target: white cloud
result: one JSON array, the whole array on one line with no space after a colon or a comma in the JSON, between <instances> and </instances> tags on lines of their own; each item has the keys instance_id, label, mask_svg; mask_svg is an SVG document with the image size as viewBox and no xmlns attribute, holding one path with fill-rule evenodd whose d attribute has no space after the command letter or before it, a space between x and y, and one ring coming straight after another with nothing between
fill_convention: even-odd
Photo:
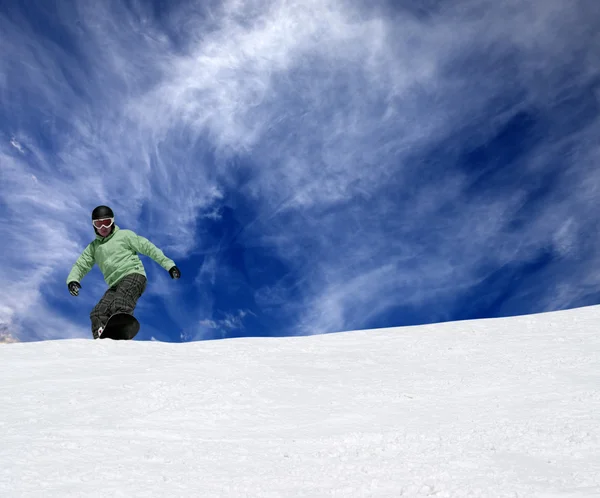
<instances>
[{"instance_id":1,"label":"white cloud","mask_svg":"<svg viewBox=\"0 0 600 498\"><path fill-rule=\"evenodd\" d=\"M212 255L206 255L201 266L198 274L195 280L196 285L202 286L206 284L214 285L216 283L216 279L218 270L218 262L216 257Z\"/></svg>"},{"instance_id":2,"label":"white cloud","mask_svg":"<svg viewBox=\"0 0 600 498\"><path fill-rule=\"evenodd\" d=\"M203 320L202 320L198 323L203 327L204 327L212 329L217 329L219 326L216 321L207 319Z\"/></svg>"},{"instance_id":3,"label":"white cloud","mask_svg":"<svg viewBox=\"0 0 600 498\"><path fill-rule=\"evenodd\" d=\"M0 324L0 344L5 343L5 344L10 343L14 343L19 342L17 338L9 331L7 326L5 325Z\"/></svg>"},{"instance_id":4,"label":"white cloud","mask_svg":"<svg viewBox=\"0 0 600 498\"><path fill-rule=\"evenodd\" d=\"M23 153L24 155L25 151L21 144L13 137L10 142L12 146L18 150L22 155Z\"/></svg>"},{"instance_id":5,"label":"white cloud","mask_svg":"<svg viewBox=\"0 0 600 498\"><path fill-rule=\"evenodd\" d=\"M253 313L248 310L243 310L239 309L234 313L228 312L219 314L223 317L222 318L212 319L203 319L198 322L199 328L198 330L194 331L193 335L189 334L182 335L182 340L197 340L213 336L212 332L207 333L206 328L210 331L220 331L221 337L225 338L230 331L244 329L244 325L243 321L246 316Z\"/></svg>"}]
</instances>

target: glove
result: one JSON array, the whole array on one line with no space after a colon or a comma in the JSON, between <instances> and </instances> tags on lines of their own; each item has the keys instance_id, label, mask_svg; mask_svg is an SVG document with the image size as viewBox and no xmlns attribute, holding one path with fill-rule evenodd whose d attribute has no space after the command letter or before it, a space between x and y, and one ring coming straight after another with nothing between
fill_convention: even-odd
<instances>
[{"instance_id":1,"label":"glove","mask_svg":"<svg viewBox=\"0 0 600 498\"><path fill-rule=\"evenodd\" d=\"M74 296L78 296L80 287L82 286L77 282L75 281L72 281L68 283L68 287L70 294Z\"/></svg>"},{"instance_id":2,"label":"glove","mask_svg":"<svg viewBox=\"0 0 600 498\"><path fill-rule=\"evenodd\" d=\"M181 273L177 266L173 266L169 271L169 273L172 279L178 279L181 277Z\"/></svg>"}]
</instances>

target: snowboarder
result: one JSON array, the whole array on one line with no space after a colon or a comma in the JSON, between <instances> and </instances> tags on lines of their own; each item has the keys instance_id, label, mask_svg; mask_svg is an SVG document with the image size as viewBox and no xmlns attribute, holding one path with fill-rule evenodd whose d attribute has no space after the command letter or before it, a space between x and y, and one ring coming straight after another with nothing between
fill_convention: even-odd
<instances>
[{"instance_id":1,"label":"snowboarder","mask_svg":"<svg viewBox=\"0 0 600 498\"><path fill-rule=\"evenodd\" d=\"M136 234L132 230L121 229L115 224L113 211L108 207L103 205L95 208L92 213L92 223L97 237L85 249L73 266L67 278L67 284L70 294L77 297L81 286L80 281L92 268L94 264L98 265L109 288L90 313L91 326L94 339L98 339L110 316L118 312L133 313L138 300L145 290L147 281L145 269L137 253L147 255L167 270L173 279L179 279L181 275L180 271L172 260L166 257L163 252L147 239Z\"/></svg>"}]
</instances>

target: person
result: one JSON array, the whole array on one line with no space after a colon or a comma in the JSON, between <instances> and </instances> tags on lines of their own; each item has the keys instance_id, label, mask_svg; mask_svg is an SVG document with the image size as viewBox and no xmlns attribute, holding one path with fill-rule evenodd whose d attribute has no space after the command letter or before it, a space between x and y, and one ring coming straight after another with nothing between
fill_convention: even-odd
<instances>
[{"instance_id":1,"label":"person","mask_svg":"<svg viewBox=\"0 0 600 498\"><path fill-rule=\"evenodd\" d=\"M145 290L147 282L146 272L138 254L147 255L169 272L172 279L181 278L181 272L172 260L166 257L163 252L147 239L129 230L119 228L115 223L115 215L110 207L102 205L95 208L92 213L92 222L96 237L85 249L74 264L67 278L67 286L71 295L78 297L82 279L97 263L109 287L91 312L90 316L93 339L98 339L108 319L115 313L120 312L133 313L139 299Z\"/></svg>"}]
</instances>

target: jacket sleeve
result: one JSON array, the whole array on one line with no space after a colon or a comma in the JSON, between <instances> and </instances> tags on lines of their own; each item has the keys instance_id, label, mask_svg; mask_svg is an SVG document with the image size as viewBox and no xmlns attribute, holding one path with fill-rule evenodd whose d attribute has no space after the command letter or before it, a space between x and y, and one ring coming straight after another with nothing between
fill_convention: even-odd
<instances>
[{"instance_id":1,"label":"jacket sleeve","mask_svg":"<svg viewBox=\"0 0 600 498\"><path fill-rule=\"evenodd\" d=\"M94 250L93 245L90 243L79 257L73 266L67 278L67 284L72 281L80 282L83 277L92 269L95 263Z\"/></svg>"},{"instance_id":2,"label":"jacket sleeve","mask_svg":"<svg viewBox=\"0 0 600 498\"><path fill-rule=\"evenodd\" d=\"M150 241L146 238L138 235L133 232L130 232L129 240L131 248L138 253L143 254L149 257L168 271L174 266L176 266L174 261L165 256L163 252Z\"/></svg>"}]
</instances>

